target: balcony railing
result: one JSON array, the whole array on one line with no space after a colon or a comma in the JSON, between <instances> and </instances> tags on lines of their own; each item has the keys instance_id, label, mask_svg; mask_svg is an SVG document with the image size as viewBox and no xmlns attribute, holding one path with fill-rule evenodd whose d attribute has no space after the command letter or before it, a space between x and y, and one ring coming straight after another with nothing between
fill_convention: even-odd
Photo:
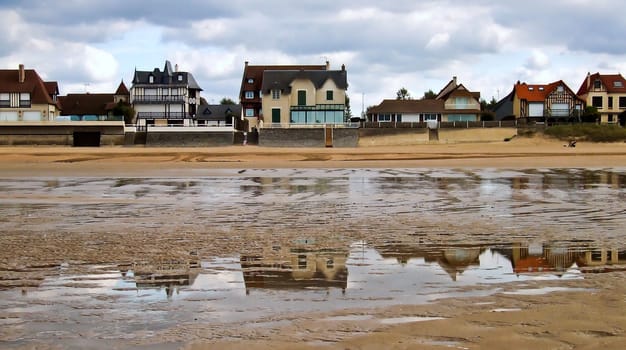
<instances>
[{"instance_id":1,"label":"balcony railing","mask_svg":"<svg viewBox=\"0 0 626 350\"><path fill-rule=\"evenodd\" d=\"M185 95L137 95L133 97L133 102L154 103L183 102L185 101Z\"/></svg>"},{"instance_id":2,"label":"balcony railing","mask_svg":"<svg viewBox=\"0 0 626 350\"><path fill-rule=\"evenodd\" d=\"M188 113L182 112L172 112L168 113L162 112L138 112L137 114L137 118L140 119L183 119L188 118L190 117Z\"/></svg>"}]
</instances>

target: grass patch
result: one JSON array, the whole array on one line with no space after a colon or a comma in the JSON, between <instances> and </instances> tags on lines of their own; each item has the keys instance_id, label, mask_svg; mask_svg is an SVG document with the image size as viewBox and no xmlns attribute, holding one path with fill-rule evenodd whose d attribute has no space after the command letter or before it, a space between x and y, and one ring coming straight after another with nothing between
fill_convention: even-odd
<instances>
[{"instance_id":1,"label":"grass patch","mask_svg":"<svg viewBox=\"0 0 626 350\"><path fill-rule=\"evenodd\" d=\"M579 124L572 124L570 125L558 125L549 127L544 130L545 135L551 136L563 140L567 140L574 139L595 142L615 142L626 141L626 129L616 125Z\"/></svg>"}]
</instances>

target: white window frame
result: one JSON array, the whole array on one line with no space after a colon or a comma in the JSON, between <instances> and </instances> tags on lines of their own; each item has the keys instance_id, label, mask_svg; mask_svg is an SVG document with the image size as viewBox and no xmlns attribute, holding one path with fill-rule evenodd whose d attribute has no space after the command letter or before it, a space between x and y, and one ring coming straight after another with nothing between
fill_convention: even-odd
<instances>
[{"instance_id":1,"label":"white window frame","mask_svg":"<svg viewBox=\"0 0 626 350\"><path fill-rule=\"evenodd\" d=\"M150 75L149 78L149 83L154 83L154 76Z\"/></svg>"},{"instance_id":2,"label":"white window frame","mask_svg":"<svg viewBox=\"0 0 626 350\"><path fill-rule=\"evenodd\" d=\"M245 99L254 99L254 92L252 91L245 91Z\"/></svg>"},{"instance_id":3,"label":"white window frame","mask_svg":"<svg viewBox=\"0 0 626 350\"><path fill-rule=\"evenodd\" d=\"M278 89L273 89L271 90L272 94L272 99L276 100L280 99L281 95L281 91Z\"/></svg>"},{"instance_id":4,"label":"white window frame","mask_svg":"<svg viewBox=\"0 0 626 350\"><path fill-rule=\"evenodd\" d=\"M245 111L245 116L248 117L254 117L254 109L252 108L246 108Z\"/></svg>"}]
</instances>

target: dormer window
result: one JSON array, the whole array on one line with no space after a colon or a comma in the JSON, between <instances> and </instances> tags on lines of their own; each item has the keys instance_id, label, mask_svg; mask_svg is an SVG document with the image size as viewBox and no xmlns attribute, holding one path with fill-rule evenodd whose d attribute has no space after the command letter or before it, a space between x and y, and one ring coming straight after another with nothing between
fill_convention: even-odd
<instances>
[{"instance_id":1,"label":"dormer window","mask_svg":"<svg viewBox=\"0 0 626 350\"><path fill-rule=\"evenodd\" d=\"M182 82L183 81L183 77L182 74L179 74L177 78L179 82Z\"/></svg>"},{"instance_id":2,"label":"dormer window","mask_svg":"<svg viewBox=\"0 0 626 350\"><path fill-rule=\"evenodd\" d=\"M615 81L613 85L615 86L613 87L619 88L623 87L623 82L621 81Z\"/></svg>"},{"instance_id":3,"label":"dormer window","mask_svg":"<svg viewBox=\"0 0 626 350\"><path fill-rule=\"evenodd\" d=\"M601 81L599 80L595 80L594 83L594 89L601 89Z\"/></svg>"},{"instance_id":4,"label":"dormer window","mask_svg":"<svg viewBox=\"0 0 626 350\"><path fill-rule=\"evenodd\" d=\"M254 83L254 79L252 78L248 78L247 81L248 84L250 84Z\"/></svg>"},{"instance_id":5,"label":"dormer window","mask_svg":"<svg viewBox=\"0 0 626 350\"><path fill-rule=\"evenodd\" d=\"M530 91L534 91L534 87L528 87L529 92Z\"/></svg>"},{"instance_id":6,"label":"dormer window","mask_svg":"<svg viewBox=\"0 0 626 350\"><path fill-rule=\"evenodd\" d=\"M252 91L245 91L245 98L248 99L254 99L254 92Z\"/></svg>"},{"instance_id":7,"label":"dormer window","mask_svg":"<svg viewBox=\"0 0 626 350\"><path fill-rule=\"evenodd\" d=\"M150 75L149 78L149 83L154 83L154 76Z\"/></svg>"},{"instance_id":8,"label":"dormer window","mask_svg":"<svg viewBox=\"0 0 626 350\"><path fill-rule=\"evenodd\" d=\"M562 93L560 92L564 92L564 87L562 86L558 86L557 88L557 92Z\"/></svg>"},{"instance_id":9,"label":"dormer window","mask_svg":"<svg viewBox=\"0 0 626 350\"><path fill-rule=\"evenodd\" d=\"M542 86L537 89L540 91L544 91L544 87Z\"/></svg>"}]
</instances>

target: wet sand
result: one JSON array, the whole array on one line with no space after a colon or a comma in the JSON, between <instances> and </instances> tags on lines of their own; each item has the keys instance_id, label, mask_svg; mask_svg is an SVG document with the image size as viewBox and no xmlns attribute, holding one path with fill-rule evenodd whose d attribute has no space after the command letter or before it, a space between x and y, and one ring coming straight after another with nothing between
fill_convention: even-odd
<instances>
[{"instance_id":1,"label":"wet sand","mask_svg":"<svg viewBox=\"0 0 626 350\"><path fill-rule=\"evenodd\" d=\"M534 281L503 285L498 293L481 297L443 299L432 304L393 306L373 309L350 309L337 313L313 313L290 315L279 319L289 321L272 327L213 328L210 323L182 324L134 340L137 348L232 349L466 349L571 349L622 349L626 341L626 270L617 268L601 273L588 273L583 280L554 282ZM232 176L247 169L332 168L505 168L510 169L557 168L626 168L626 144L601 144L581 143L575 148L567 148L559 141L519 138L510 142L343 149L281 149L250 146L200 149L178 148L62 148L34 147L0 148L0 178L102 176L153 177ZM85 243L126 247L148 246L164 232L136 231L131 238L122 234L99 237L95 228L92 234L77 232L53 232L48 238L68 243L55 246L37 243L38 236L25 240L15 233L2 240L12 245L1 254L3 274L8 281L12 271L25 268L10 260L15 254L6 250L17 250L30 240L35 249L28 252L42 263L56 264L59 255L76 253ZM87 336L81 344L34 344L23 348L79 348L90 344ZM173 234L166 240L181 242L194 239L187 235ZM15 338L16 334L0 330L0 343ZM11 320L11 313L0 309L0 319ZM125 256L133 253L113 250L105 254ZM105 262L119 259L98 255L94 250L93 255ZM545 294L534 293L554 285L555 291ZM384 319L398 319L398 324L382 323ZM111 346L129 345L110 340ZM360 314L369 316L362 319L350 317ZM426 319L409 322L413 316ZM154 255L162 253L157 246ZM559 292L562 287L573 289ZM90 258L79 256L77 260Z\"/></svg>"}]
</instances>

